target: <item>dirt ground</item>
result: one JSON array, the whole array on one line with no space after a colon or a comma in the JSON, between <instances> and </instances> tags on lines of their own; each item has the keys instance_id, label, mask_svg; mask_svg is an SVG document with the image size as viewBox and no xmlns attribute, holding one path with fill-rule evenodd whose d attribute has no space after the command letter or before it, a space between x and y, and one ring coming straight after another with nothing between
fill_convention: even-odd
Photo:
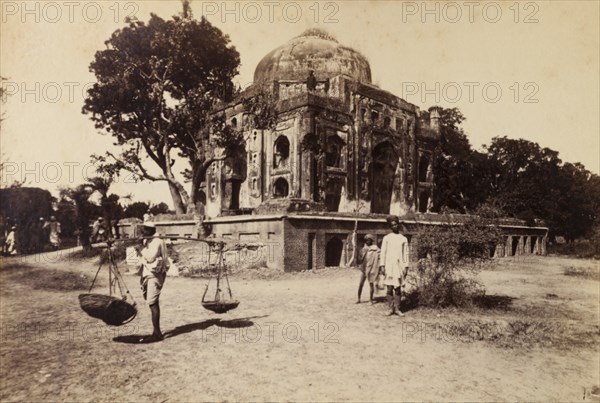
<instances>
[{"instance_id":1,"label":"dirt ground","mask_svg":"<svg viewBox=\"0 0 600 403\"><path fill-rule=\"evenodd\" d=\"M600 336L599 317L600 283L595 275L564 275L569 268L573 273L598 272L598 262L553 257L509 258L499 260L496 267L480 274L490 296L488 306L464 310L435 310L418 308L408 311L405 317L386 317L384 304L355 304L359 271L350 269L286 275L273 279L231 278L234 294L241 302L239 308L221 316L203 309L200 303L206 280L168 277L161 299L162 327L168 337L160 343L136 344L140 337L151 333L150 315L139 290L137 276L124 276L139 306L139 314L130 324L114 328L87 316L79 307L77 296L85 290L96 269L92 260L4 258L0 272L0 317L2 334L0 353L0 401L4 401L239 401L569 401L590 400L589 391L600 382ZM491 326L498 330L487 338L485 329Z\"/></svg>"}]
</instances>

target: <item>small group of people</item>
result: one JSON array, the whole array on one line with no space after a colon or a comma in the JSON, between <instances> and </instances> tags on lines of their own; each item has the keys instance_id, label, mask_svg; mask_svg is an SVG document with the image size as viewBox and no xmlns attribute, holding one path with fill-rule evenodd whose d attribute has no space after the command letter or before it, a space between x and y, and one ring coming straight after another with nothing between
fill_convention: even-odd
<instances>
[{"instance_id":1,"label":"small group of people","mask_svg":"<svg viewBox=\"0 0 600 403\"><path fill-rule=\"evenodd\" d=\"M389 308L388 316L396 315L403 316L400 306L403 288L405 288L409 265L409 256L408 239L400 232L406 233L406 229L401 223L397 216L391 216L387 219L391 232L383 237L380 250L376 243L376 237L370 234L364 235L365 244L359 255L360 268L362 272L358 290L358 303L360 303L364 284L368 279L370 290L370 303L375 303L374 295L375 287L378 277L383 276L383 283L387 288L386 297Z\"/></svg>"},{"instance_id":2,"label":"small group of people","mask_svg":"<svg viewBox=\"0 0 600 403\"><path fill-rule=\"evenodd\" d=\"M36 223L35 219L23 228L16 224L11 225L9 230L5 238L3 248L3 253L7 255L16 255L20 253L37 253L44 252L48 243L55 250L59 249L61 242L61 235L62 231L60 222L52 215L48 221L42 216Z\"/></svg>"}]
</instances>

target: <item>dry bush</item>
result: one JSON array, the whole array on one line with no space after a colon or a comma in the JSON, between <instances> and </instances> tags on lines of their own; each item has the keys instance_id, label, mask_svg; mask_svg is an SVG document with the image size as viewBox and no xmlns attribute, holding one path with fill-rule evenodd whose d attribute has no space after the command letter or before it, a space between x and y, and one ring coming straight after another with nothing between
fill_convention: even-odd
<instances>
[{"instance_id":1,"label":"dry bush","mask_svg":"<svg viewBox=\"0 0 600 403\"><path fill-rule=\"evenodd\" d=\"M414 292L419 305L423 306L438 307L455 306L462 307L471 305L474 297L480 296L485 293L484 287L476 279L477 274L491 259L491 252L501 237L500 228L479 217L473 216L461 223L455 223L449 218L449 225L437 226L421 226L418 235L418 252L419 260L416 272L416 286Z\"/></svg>"}]
</instances>

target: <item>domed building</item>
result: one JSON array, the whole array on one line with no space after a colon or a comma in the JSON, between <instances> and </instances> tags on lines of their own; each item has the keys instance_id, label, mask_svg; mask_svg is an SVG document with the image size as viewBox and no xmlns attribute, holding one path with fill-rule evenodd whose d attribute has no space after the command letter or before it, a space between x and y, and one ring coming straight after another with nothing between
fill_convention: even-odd
<instances>
[{"instance_id":1,"label":"domed building","mask_svg":"<svg viewBox=\"0 0 600 403\"><path fill-rule=\"evenodd\" d=\"M241 100L262 95L276 112L276 124L269 128L260 126L243 101L239 100L215 112L225 114L227 122L245 133L245 163L240 165L240 155L219 167L217 163L207 179L206 210L208 217L232 215L251 210L255 213L290 209L311 210L346 213L402 215L411 210L426 212L430 209L433 186L432 159L438 139L438 113L436 107L424 114L414 105L371 84L371 68L366 58L357 51L339 44L337 40L321 30L311 29L270 52L257 65L254 75L255 84L242 95Z\"/></svg>"},{"instance_id":2,"label":"domed building","mask_svg":"<svg viewBox=\"0 0 600 403\"><path fill-rule=\"evenodd\" d=\"M263 257L268 265L282 267L289 271L344 264L355 252L365 233L372 233L382 238L388 231L386 216L392 214L407 218L410 230L415 230L417 220L423 220L431 208L435 173L431 165L440 136L440 110L435 106L426 111L372 84L370 64L362 54L341 44L323 30L311 29L270 52L258 64L254 73L254 83L235 101L216 109L214 113L224 117L229 125L243 133L245 141L234 156L211 164L197 199L205 201L204 221L214 235L244 241L259 240L267 244ZM542 238L537 235L521 240L523 249L542 251Z\"/></svg>"},{"instance_id":3,"label":"domed building","mask_svg":"<svg viewBox=\"0 0 600 403\"><path fill-rule=\"evenodd\" d=\"M365 57L353 49L340 45L336 39L318 28L305 31L302 35L292 39L285 44L277 48L265 56L256 67L254 78L254 83L281 81L305 81L311 70L317 72L321 79L331 79L340 75L344 75L356 81L371 83L371 72L369 63Z\"/></svg>"}]
</instances>

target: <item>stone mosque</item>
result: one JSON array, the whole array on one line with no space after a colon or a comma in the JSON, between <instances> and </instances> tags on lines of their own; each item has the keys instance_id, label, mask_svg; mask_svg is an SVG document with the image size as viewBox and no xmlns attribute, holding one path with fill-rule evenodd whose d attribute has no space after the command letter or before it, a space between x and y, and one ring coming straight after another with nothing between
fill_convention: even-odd
<instances>
[{"instance_id":1,"label":"stone mosque","mask_svg":"<svg viewBox=\"0 0 600 403\"><path fill-rule=\"evenodd\" d=\"M225 117L227 123L244 134L245 145L235 156L212 164L201 187L199 198L205 202L204 221L212 235L243 241L260 241L268 245L263 252L267 265L293 271L342 265L351 259L354 229L356 229L359 247L365 234L375 234L379 240L389 231L385 218L390 214L399 216L409 229L410 243L417 241L414 235L419 224L439 223L442 218L431 212L435 173L432 164L440 136L440 107L432 106L426 111L373 84L370 64L365 57L320 29L310 29L267 54L258 64L254 73L254 84L244 91L239 99L216 109L214 113ZM503 226L507 241L490 252L498 256L545 253L546 228L532 228L516 221ZM268 128L259 128L243 101L257 94L259 88L269 96L276 108L275 122ZM172 223L165 222L158 228L162 234L192 235L192 230L181 231L182 222Z\"/></svg>"},{"instance_id":2,"label":"stone mosque","mask_svg":"<svg viewBox=\"0 0 600 403\"><path fill-rule=\"evenodd\" d=\"M439 137L439 108L433 107L427 112L372 84L370 66L366 58L356 51L340 44L325 32L313 28L269 53L259 62L254 74L254 83L270 91L278 106L277 126L272 130L257 130L248 122L249 116L241 103L228 105L224 110L228 123L244 131L246 142L245 164L231 160L220 166L215 165L206 180L206 212L208 217L238 214L245 211L288 212L324 211L346 213L403 215L409 211L427 212L430 208L433 188L432 159ZM308 142L314 147L305 147Z\"/></svg>"}]
</instances>

